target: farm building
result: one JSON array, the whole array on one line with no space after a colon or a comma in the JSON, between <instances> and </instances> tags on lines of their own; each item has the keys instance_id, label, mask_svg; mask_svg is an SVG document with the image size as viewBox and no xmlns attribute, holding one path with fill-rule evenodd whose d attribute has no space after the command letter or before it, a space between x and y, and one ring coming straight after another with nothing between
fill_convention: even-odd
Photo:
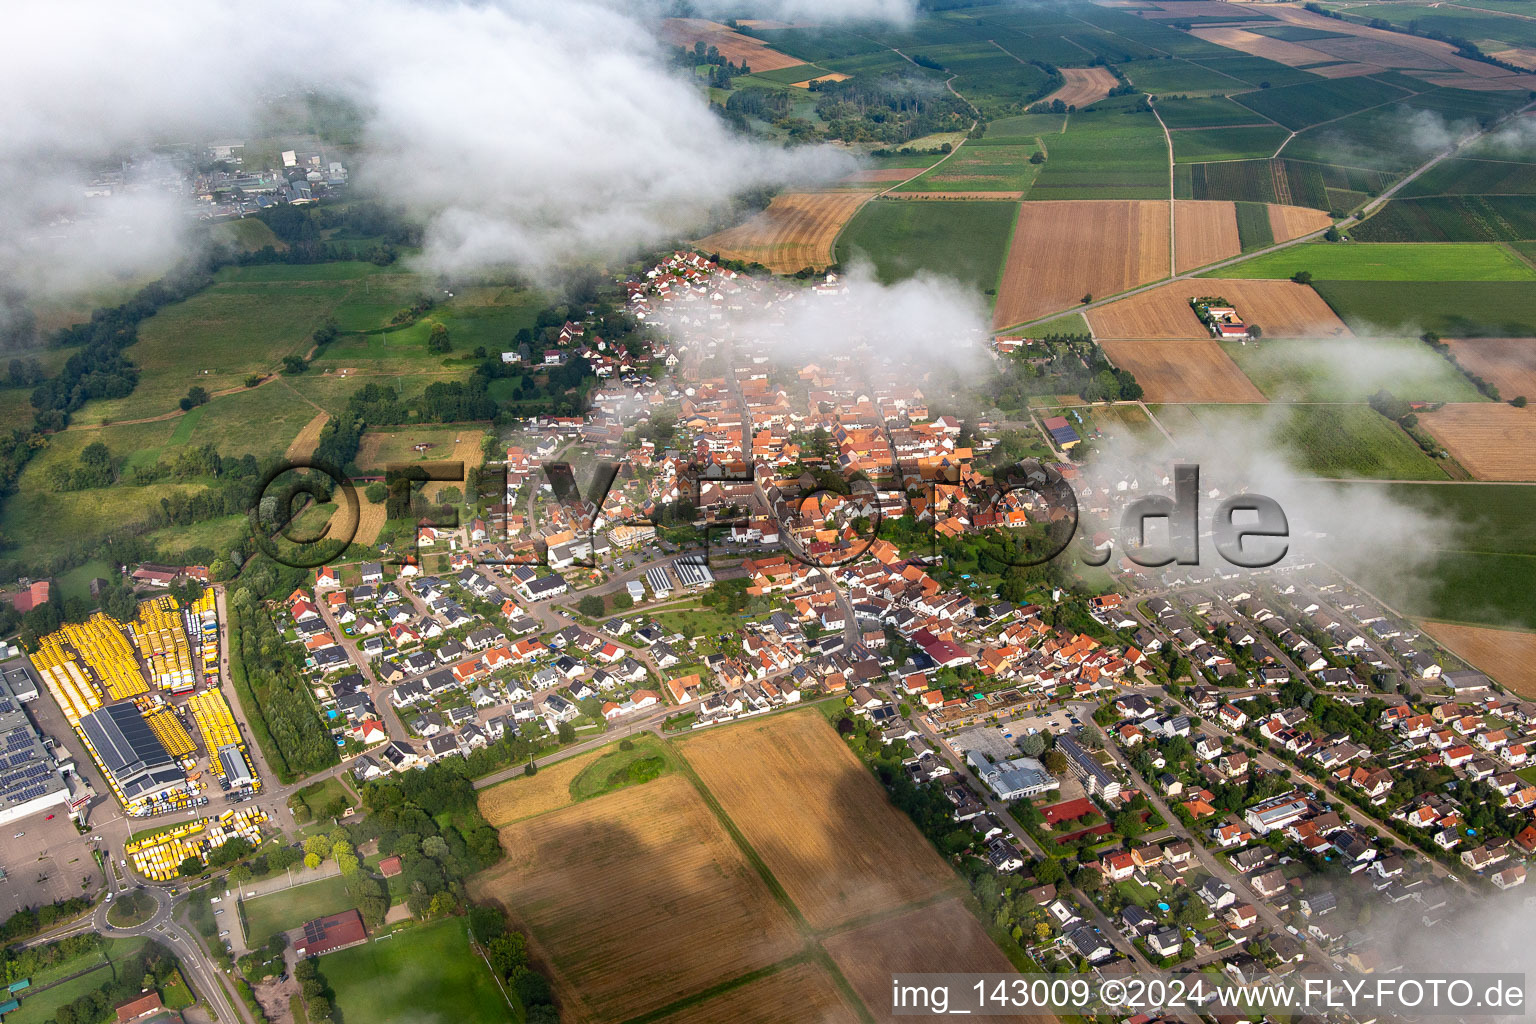
<instances>
[{"instance_id":1,"label":"farm building","mask_svg":"<svg viewBox=\"0 0 1536 1024\"><path fill-rule=\"evenodd\" d=\"M352 909L343 912L307 922L302 929L302 935L295 947L298 956L318 956L364 942L368 935L359 911Z\"/></svg>"},{"instance_id":2,"label":"farm building","mask_svg":"<svg viewBox=\"0 0 1536 1024\"><path fill-rule=\"evenodd\" d=\"M1080 443L1081 439L1075 430L1068 422L1064 416L1045 417L1042 422L1054 443L1063 450L1067 450Z\"/></svg>"}]
</instances>

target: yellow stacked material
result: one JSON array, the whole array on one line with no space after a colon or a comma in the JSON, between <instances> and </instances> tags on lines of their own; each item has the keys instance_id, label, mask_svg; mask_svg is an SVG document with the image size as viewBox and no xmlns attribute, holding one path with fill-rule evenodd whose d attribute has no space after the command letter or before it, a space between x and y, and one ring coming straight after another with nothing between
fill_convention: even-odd
<instances>
[{"instance_id":1,"label":"yellow stacked material","mask_svg":"<svg viewBox=\"0 0 1536 1024\"><path fill-rule=\"evenodd\" d=\"M114 701L128 699L147 692L148 687L134 657L132 648L118 623L100 611L82 624L66 624L61 631L63 638L80 656L97 677L108 698Z\"/></svg>"},{"instance_id":2,"label":"yellow stacked material","mask_svg":"<svg viewBox=\"0 0 1536 1024\"><path fill-rule=\"evenodd\" d=\"M205 748L214 763L214 770L218 773L217 751L220 747L231 744L243 745L239 730L230 708L221 691L214 689L208 689L193 694L188 700L187 705L202 736Z\"/></svg>"},{"instance_id":3,"label":"yellow stacked material","mask_svg":"<svg viewBox=\"0 0 1536 1024\"><path fill-rule=\"evenodd\" d=\"M215 601L215 591L209 587L205 587L201 595L191 606L191 612L198 617L208 613L214 613L216 608Z\"/></svg>"},{"instance_id":4,"label":"yellow stacked material","mask_svg":"<svg viewBox=\"0 0 1536 1024\"><path fill-rule=\"evenodd\" d=\"M171 756L179 760L196 754L196 746L172 708L164 704L146 708L141 703L141 708L146 722Z\"/></svg>"},{"instance_id":5,"label":"yellow stacked material","mask_svg":"<svg viewBox=\"0 0 1536 1024\"><path fill-rule=\"evenodd\" d=\"M241 811L227 811L217 817L200 819L144 839L130 842L124 847L135 867L144 876L157 881L168 881L178 876L180 866L187 857L196 857L206 863L209 854L234 837L244 838L254 846L259 845L262 839L260 825L268 817L261 810L253 808Z\"/></svg>"},{"instance_id":6,"label":"yellow stacked material","mask_svg":"<svg viewBox=\"0 0 1536 1024\"><path fill-rule=\"evenodd\" d=\"M72 655L61 644L58 633L42 638L38 652L31 658L45 684L64 713L68 722L73 726L83 717L100 708L103 703L99 691L90 681Z\"/></svg>"},{"instance_id":7,"label":"yellow stacked material","mask_svg":"<svg viewBox=\"0 0 1536 1024\"><path fill-rule=\"evenodd\" d=\"M182 690L195 685L190 647L176 600L166 594L142 603L132 629L134 639L152 681L163 689Z\"/></svg>"}]
</instances>

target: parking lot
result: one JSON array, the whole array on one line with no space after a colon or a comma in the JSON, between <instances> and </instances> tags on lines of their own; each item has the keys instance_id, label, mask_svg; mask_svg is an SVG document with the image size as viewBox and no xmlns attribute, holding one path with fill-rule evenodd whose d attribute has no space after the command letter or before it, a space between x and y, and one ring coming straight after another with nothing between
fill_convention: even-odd
<instances>
[{"instance_id":1,"label":"parking lot","mask_svg":"<svg viewBox=\"0 0 1536 1024\"><path fill-rule=\"evenodd\" d=\"M23 908L37 906L98 889L102 880L91 853L93 845L88 835L81 836L69 819L64 807L60 806L0 827L0 870L5 871L5 880L0 883L0 917L7 917ZM46 814L54 814L53 820L46 820Z\"/></svg>"}]
</instances>

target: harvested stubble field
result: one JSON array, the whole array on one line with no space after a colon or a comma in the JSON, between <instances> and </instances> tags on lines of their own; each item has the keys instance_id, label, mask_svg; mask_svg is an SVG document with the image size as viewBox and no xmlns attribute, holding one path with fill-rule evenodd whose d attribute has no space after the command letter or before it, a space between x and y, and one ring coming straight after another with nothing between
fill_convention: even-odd
<instances>
[{"instance_id":1,"label":"harvested stubble field","mask_svg":"<svg viewBox=\"0 0 1536 1024\"><path fill-rule=\"evenodd\" d=\"M1231 201L1195 201L1181 200L1174 203L1175 262L1177 271L1181 272L1212 263L1225 258L1238 255L1241 249L1235 206Z\"/></svg>"},{"instance_id":2,"label":"harvested stubble field","mask_svg":"<svg viewBox=\"0 0 1536 1024\"><path fill-rule=\"evenodd\" d=\"M1108 341L1101 343L1105 355L1114 365L1132 372L1145 392L1145 399L1150 402L1245 403L1261 403L1267 400L1214 339L1196 341Z\"/></svg>"},{"instance_id":3,"label":"harvested stubble field","mask_svg":"<svg viewBox=\"0 0 1536 1024\"><path fill-rule=\"evenodd\" d=\"M1474 338L1470 339L1443 339L1458 363L1469 373L1482 377L1496 386L1502 396L1513 397L1523 395L1536 399L1536 338Z\"/></svg>"},{"instance_id":4,"label":"harvested stubble field","mask_svg":"<svg viewBox=\"0 0 1536 1024\"><path fill-rule=\"evenodd\" d=\"M387 510L384 504L373 504L360 497L359 502L359 520L353 542L365 546L374 544L387 521Z\"/></svg>"},{"instance_id":5,"label":"harvested stubble field","mask_svg":"<svg viewBox=\"0 0 1536 1024\"><path fill-rule=\"evenodd\" d=\"M1459 657L1526 699L1536 699L1536 633L1488 627L1480 627L1427 620L1419 623L1429 635Z\"/></svg>"},{"instance_id":6,"label":"harvested stubble field","mask_svg":"<svg viewBox=\"0 0 1536 1024\"><path fill-rule=\"evenodd\" d=\"M789 1018L833 1024L856 1024L859 1018L827 971L818 964L800 962L662 1018L657 1024L715 1024L728 1021L732 1024L777 1024Z\"/></svg>"},{"instance_id":7,"label":"harvested stubble field","mask_svg":"<svg viewBox=\"0 0 1536 1024\"><path fill-rule=\"evenodd\" d=\"M1110 91L1119 84L1111 71L1106 67L1086 68L1059 68L1065 82L1061 88L1043 98L1040 102L1049 103L1059 100L1069 106L1084 107L1108 96Z\"/></svg>"},{"instance_id":8,"label":"harvested stubble field","mask_svg":"<svg viewBox=\"0 0 1536 1024\"><path fill-rule=\"evenodd\" d=\"M447 461L464 463L465 471L482 463L484 431L480 428L432 425L404 430L371 430L365 431L356 460L359 468L381 470L391 464L400 463ZM463 485L450 482L429 482L421 486L423 495L430 500L435 500L444 488ZM422 452L413 451L416 443L433 444L432 448Z\"/></svg>"},{"instance_id":9,"label":"harvested stubble field","mask_svg":"<svg viewBox=\"0 0 1536 1024\"><path fill-rule=\"evenodd\" d=\"M1293 67L1336 61L1336 57L1300 44L1268 37L1234 27L1195 27L1190 34L1209 42ZM1379 69L1365 65L1353 64L1317 69L1320 74L1347 68L1347 74L1356 75L1372 72Z\"/></svg>"},{"instance_id":10,"label":"harvested stubble field","mask_svg":"<svg viewBox=\"0 0 1536 1024\"><path fill-rule=\"evenodd\" d=\"M700 239L697 244L704 250L718 252L726 257L761 263L777 273L793 273L809 266L821 269L833 262L833 244L838 234L873 192L843 191L784 193L773 198L769 207L742 224Z\"/></svg>"},{"instance_id":11,"label":"harvested stubble field","mask_svg":"<svg viewBox=\"0 0 1536 1024\"><path fill-rule=\"evenodd\" d=\"M574 801L569 789L570 783L582 770L602 755L602 749L562 760L546 768L540 768L535 776L515 778L483 790L478 797L479 810L490 825L498 828L516 821L568 806Z\"/></svg>"},{"instance_id":12,"label":"harvested stubble field","mask_svg":"<svg viewBox=\"0 0 1536 1024\"><path fill-rule=\"evenodd\" d=\"M663 21L662 36L673 45L691 47L698 41L717 48L721 56L736 64L745 64L755 71L769 71L800 65L804 62L773 49L761 41L735 31L720 23L697 18L671 18Z\"/></svg>"},{"instance_id":13,"label":"harvested stubble field","mask_svg":"<svg viewBox=\"0 0 1536 1024\"><path fill-rule=\"evenodd\" d=\"M1332 219L1325 211L1304 207L1280 204L1268 204L1268 213L1274 242L1284 242L1317 231L1326 229L1332 223Z\"/></svg>"},{"instance_id":14,"label":"harvested stubble field","mask_svg":"<svg viewBox=\"0 0 1536 1024\"><path fill-rule=\"evenodd\" d=\"M1012 973L1014 968L958 899L884 919L823 939L823 946L877 1021L903 1021L915 1018L892 1015L891 974L898 972L937 973ZM1009 1015L1008 1020L1035 1024L1056 1024L1058 1018L1044 1013Z\"/></svg>"},{"instance_id":15,"label":"harvested stubble field","mask_svg":"<svg viewBox=\"0 0 1536 1024\"><path fill-rule=\"evenodd\" d=\"M1421 413L1418 420L1475 478L1483 480L1524 481L1536 480L1536 409L1518 409L1503 403L1457 403L1446 405L1435 411Z\"/></svg>"},{"instance_id":16,"label":"harvested stubble field","mask_svg":"<svg viewBox=\"0 0 1536 1024\"><path fill-rule=\"evenodd\" d=\"M1187 303L1192 296L1222 296L1232 303L1246 322L1260 326L1265 337L1347 337L1353 334L1312 288L1288 281L1211 278L1170 283L1086 313L1096 337L1114 339L1175 339L1196 340L1210 337Z\"/></svg>"},{"instance_id":17,"label":"harvested stubble field","mask_svg":"<svg viewBox=\"0 0 1536 1024\"><path fill-rule=\"evenodd\" d=\"M508 859L474 880L473 895L501 901L530 932L538 952L552 967L553 983L569 1020L618 1021L652 1011L721 982L782 960L801 945L791 919L688 781L674 774L508 826L500 834Z\"/></svg>"},{"instance_id":18,"label":"harvested stubble field","mask_svg":"<svg viewBox=\"0 0 1536 1024\"><path fill-rule=\"evenodd\" d=\"M993 314L995 328L1034 319L1077 305L1084 294L1109 295L1164 277L1169 273L1169 210L1166 202L1146 200L1113 200L1105 201L1043 201L1022 204Z\"/></svg>"},{"instance_id":19,"label":"harvested stubble field","mask_svg":"<svg viewBox=\"0 0 1536 1024\"><path fill-rule=\"evenodd\" d=\"M863 915L916 901L955 883L955 875L908 818L892 806L880 786L820 714L780 714L764 721L708 730L679 744L681 752L814 929L830 928Z\"/></svg>"}]
</instances>

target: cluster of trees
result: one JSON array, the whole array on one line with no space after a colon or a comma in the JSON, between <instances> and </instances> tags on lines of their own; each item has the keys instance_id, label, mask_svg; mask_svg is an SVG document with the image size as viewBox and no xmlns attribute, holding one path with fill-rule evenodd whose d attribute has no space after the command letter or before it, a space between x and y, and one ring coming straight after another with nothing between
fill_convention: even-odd
<instances>
[{"instance_id":1,"label":"cluster of trees","mask_svg":"<svg viewBox=\"0 0 1536 1024\"><path fill-rule=\"evenodd\" d=\"M484 950L493 970L511 986L524 1010L526 1024L558 1024L559 1018L547 980L531 966L526 934L510 928L503 912L496 906L478 905L470 909L469 922L472 937Z\"/></svg>"},{"instance_id":2,"label":"cluster of trees","mask_svg":"<svg viewBox=\"0 0 1536 1024\"><path fill-rule=\"evenodd\" d=\"M863 74L841 81L812 82L808 88L817 96L816 113L824 123L822 134L830 139L900 143L938 132L968 130L974 113L965 101L945 90L935 90L930 80L889 74L879 75Z\"/></svg>"},{"instance_id":3,"label":"cluster of trees","mask_svg":"<svg viewBox=\"0 0 1536 1024\"><path fill-rule=\"evenodd\" d=\"M86 445L77 457L74 465L54 465L47 474L51 490L63 492L106 487L115 482L116 475L111 454L105 443L98 441Z\"/></svg>"},{"instance_id":4,"label":"cluster of trees","mask_svg":"<svg viewBox=\"0 0 1536 1024\"><path fill-rule=\"evenodd\" d=\"M55 1010L52 1019L56 1024L97 1024L112 1019L115 1006L139 997L145 988L161 988L178 977L178 962L172 952L151 939L136 952L114 959L111 971L103 973L111 979Z\"/></svg>"},{"instance_id":5,"label":"cluster of trees","mask_svg":"<svg viewBox=\"0 0 1536 1024\"><path fill-rule=\"evenodd\" d=\"M31 947L11 947L0 949L0 963L4 963L4 979L6 984L30 978L37 973L86 953L101 949L106 942L97 932L85 932L53 942Z\"/></svg>"},{"instance_id":6,"label":"cluster of trees","mask_svg":"<svg viewBox=\"0 0 1536 1024\"><path fill-rule=\"evenodd\" d=\"M230 633L230 668L234 686L273 770L284 783L338 763L335 742L322 724L309 689L296 663L302 656L301 650L285 643L260 603L260 595L243 580L229 595Z\"/></svg>"}]
</instances>

